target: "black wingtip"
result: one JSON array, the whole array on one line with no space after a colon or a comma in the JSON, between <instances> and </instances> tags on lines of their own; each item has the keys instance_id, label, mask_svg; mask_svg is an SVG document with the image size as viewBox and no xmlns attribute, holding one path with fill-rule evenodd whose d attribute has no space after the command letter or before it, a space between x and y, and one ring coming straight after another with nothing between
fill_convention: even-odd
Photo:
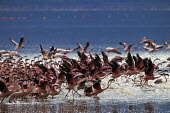
<instances>
[{"instance_id":1,"label":"black wingtip","mask_svg":"<svg viewBox=\"0 0 170 113\"><path fill-rule=\"evenodd\" d=\"M5 83L1 80L0 81L0 91L2 92L6 86L5 87Z\"/></svg>"}]
</instances>

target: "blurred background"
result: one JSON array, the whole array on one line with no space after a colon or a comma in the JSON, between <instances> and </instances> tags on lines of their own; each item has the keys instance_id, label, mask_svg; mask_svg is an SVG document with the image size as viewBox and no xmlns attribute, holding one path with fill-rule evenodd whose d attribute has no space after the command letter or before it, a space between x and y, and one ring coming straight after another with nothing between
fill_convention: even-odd
<instances>
[{"instance_id":1,"label":"blurred background","mask_svg":"<svg viewBox=\"0 0 170 113\"><path fill-rule=\"evenodd\" d=\"M25 52L36 52L31 47L38 48L40 43L46 47L53 46L62 48L66 48L75 47L77 42L83 43L84 45L86 41L90 41L93 48L97 51L103 49L107 46L116 47L118 46L117 42L121 41L125 42L129 44L135 44L139 42L141 38L145 36L149 39L156 40L158 44L162 44L164 40L169 41L170 31L170 6L170 2L167 0L101 0L29 0L25 1L21 0L0 0L0 41L1 39L0 49L11 49L11 43L8 38L10 37L18 42L22 35L24 35L26 40L30 41L30 44L28 44L26 49L29 49Z\"/></svg>"}]
</instances>

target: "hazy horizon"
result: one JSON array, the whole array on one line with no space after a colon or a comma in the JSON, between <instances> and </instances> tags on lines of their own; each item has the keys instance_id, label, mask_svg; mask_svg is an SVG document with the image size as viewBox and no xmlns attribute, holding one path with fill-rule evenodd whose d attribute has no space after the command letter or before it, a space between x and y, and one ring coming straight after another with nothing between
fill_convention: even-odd
<instances>
[{"instance_id":1,"label":"hazy horizon","mask_svg":"<svg viewBox=\"0 0 170 113\"><path fill-rule=\"evenodd\" d=\"M128 10L143 10L160 11L158 10L169 11L170 9L170 1L164 0L137 0L139 1L133 0L93 0L66 0L31 0L27 1L19 0L1 0L0 3L0 11L10 11L34 10L54 10L52 11L61 10L68 10L72 9L83 10L117 10L121 11Z\"/></svg>"}]
</instances>

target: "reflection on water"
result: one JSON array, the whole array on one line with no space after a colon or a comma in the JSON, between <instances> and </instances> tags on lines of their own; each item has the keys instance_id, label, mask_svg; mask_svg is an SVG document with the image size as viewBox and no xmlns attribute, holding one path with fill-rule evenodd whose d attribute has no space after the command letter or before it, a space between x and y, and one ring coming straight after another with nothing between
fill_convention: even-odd
<instances>
[{"instance_id":1,"label":"reflection on water","mask_svg":"<svg viewBox=\"0 0 170 113\"><path fill-rule=\"evenodd\" d=\"M143 112L147 113L164 112L168 112L169 109L168 106L169 103L164 105L164 103L158 104L160 103L150 103L152 102L144 103L125 103L127 102L121 103L123 102L119 103L120 102L115 103L111 100L105 103L104 103L99 99L93 98L89 98L91 99L78 100L80 99L74 100L60 100L59 103L57 99L53 99L41 102L30 102L26 103L23 101L22 101L15 103L5 103L1 104L0 108L0 112L16 113L21 112L31 113L35 112L40 113L54 113L59 112L76 113L80 112L95 113L105 112L116 113L122 112L131 113Z\"/></svg>"}]
</instances>

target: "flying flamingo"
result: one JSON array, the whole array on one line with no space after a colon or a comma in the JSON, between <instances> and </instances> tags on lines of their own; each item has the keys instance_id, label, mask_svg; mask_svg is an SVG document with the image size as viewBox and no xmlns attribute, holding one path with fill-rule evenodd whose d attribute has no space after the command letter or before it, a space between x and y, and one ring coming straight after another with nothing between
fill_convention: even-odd
<instances>
[{"instance_id":1,"label":"flying flamingo","mask_svg":"<svg viewBox=\"0 0 170 113\"><path fill-rule=\"evenodd\" d=\"M5 54L6 52L6 56L12 57L10 56L16 56L21 57L21 54L18 53L18 51L6 51Z\"/></svg>"},{"instance_id":2,"label":"flying flamingo","mask_svg":"<svg viewBox=\"0 0 170 113\"><path fill-rule=\"evenodd\" d=\"M141 78L144 80L144 84L141 86L146 85L148 85L148 80L153 80L161 77L161 76L165 76L165 74L163 74L159 76L155 77L154 73L155 67L154 69L154 65L151 60L152 59L148 59L145 64L145 75Z\"/></svg>"},{"instance_id":3,"label":"flying flamingo","mask_svg":"<svg viewBox=\"0 0 170 113\"><path fill-rule=\"evenodd\" d=\"M77 47L77 48L70 49L66 49L56 48L57 53L58 52L61 52L61 54L67 54L80 48L81 47Z\"/></svg>"},{"instance_id":4,"label":"flying flamingo","mask_svg":"<svg viewBox=\"0 0 170 113\"><path fill-rule=\"evenodd\" d=\"M167 50L170 50L170 44L169 46L168 42L164 41L164 45L165 45Z\"/></svg>"},{"instance_id":5,"label":"flying flamingo","mask_svg":"<svg viewBox=\"0 0 170 113\"><path fill-rule=\"evenodd\" d=\"M144 45L145 43L144 48L150 50L148 51L153 51L154 50L154 51L157 50L161 49L165 46L163 45L159 45L150 40L146 39L146 37L144 37L142 38L140 43L144 43ZM153 48L151 49L147 47L149 47ZM152 49L153 49L153 50L152 50Z\"/></svg>"},{"instance_id":6,"label":"flying flamingo","mask_svg":"<svg viewBox=\"0 0 170 113\"><path fill-rule=\"evenodd\" d=\"M107 47L106 50L106 52L111 52L119 54L123 54L119 51L119 48L117 48Z\"/></svg>"},{"instance_id":7,"label":"flying flamingo","mask_svg":"<svg viewBox=\"0 0 170 113\"><path fill-rule=\"evenodd\" d=\"M115 79L121 76L124 72L124 71L120 65L115 61L111 61L109 64L111 67L111 74L112 74L111 78Z\"/></svg>"},{"instance_id":8,"label":"flying flamingo","mask_svg":"<svg viewBox=\"0 0 170 113\"><path fill-rule=\"evenodd\" d=\"M15 45L15 50L19 50L23 48L24 48L23 41L24 43L24 37L23 35L20 39L20 42L18 43L10 38L9 38L11 42ZM25 44L26 44L30 41L26 41Z\"/></svg>"},{"instance_id":9,"label":"flying flamingo","mask_svg":"<svg viewBox=\"0 0 170 113\"><path fill-rule=\"evenodd\" d=\"M80 44L77 42L78 47L80 48L80 52L83 53L85 53L91 51L93 49L87 50L88 46L89 48L90 42L86 42L86 46L84 47Z\"/></svg>"},{"instance_id":10,"label":"flying flamingo","mask_svg":"<svg viewBox=\"0 0 170 113\"><path fill-rule=\"evenodd\" d=\"M123 45L124 49L125 52L130 51L131 51L133 45L127 45L126 43L120 42L117 44Z\"/></svg>"}]
</instances>

